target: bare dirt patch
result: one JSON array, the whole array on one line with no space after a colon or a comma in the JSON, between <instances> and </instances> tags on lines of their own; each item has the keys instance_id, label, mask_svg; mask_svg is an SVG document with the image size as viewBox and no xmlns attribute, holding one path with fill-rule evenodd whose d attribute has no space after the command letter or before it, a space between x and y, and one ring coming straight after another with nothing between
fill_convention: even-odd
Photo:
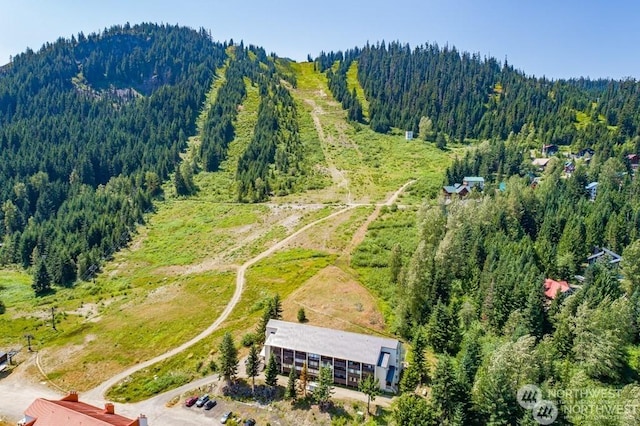
<instances>
[{"instance_id":1,"label":"bare dirt patch","mask_svg":"<svg viewBox=\"0 0 640 426\"><path fill-rule=\"evenodd\" d=\"M383 333L385 328L383 317L377 308L375 298L359 283L352 276L336 266L331 265L321 271L288 297L283 303L283 319L287 321L297 321L297 313L300 307L304 307L308 324L362 333Z\"/></svg>"},{"instance_id":2,"label":"bare dirt patch","mask_svg":"<svg viewBox=\"0 0 640 426\"><path fill-rule=\"evenodd\" d=\"M100 308L100 305L93 303L82 303L77 309L70 311L66 311L67 314L76 315L84 317L88 319L93 319L98 317ZM103 307L108 305L112 303L114 299L108 299L101 302Z\"/></svg>"}]
</instances>

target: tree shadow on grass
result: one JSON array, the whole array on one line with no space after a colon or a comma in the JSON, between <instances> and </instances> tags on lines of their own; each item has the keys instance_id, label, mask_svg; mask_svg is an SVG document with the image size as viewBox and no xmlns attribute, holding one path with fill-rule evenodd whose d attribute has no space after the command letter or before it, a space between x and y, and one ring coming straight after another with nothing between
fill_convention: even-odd
<instances>
[{"instance_id":1,"label":"tree shadow on grass","mask_svg":"<svg viewBox=\"0 0 640 426\"><path fill-rule=\"evenodd\" d=\"M308 398L301 398L297 399L291 404L292 410L303 410L307 411L311 409L312 405L312 401L307 397Z\"/></svg>"},{"instance_id":2,"label":"tree shadow on grass","mask_svg":"<svg viewBox=\"0 0 640 426\"><path fill-rule=\"evenodd\" d=\"M349 424L354 421L353 415L346 411L343 405L338 405L331 403L325 411L329 413L333 424L334 421L339 421L340 423Z\"/></svg>"}]
</instances>

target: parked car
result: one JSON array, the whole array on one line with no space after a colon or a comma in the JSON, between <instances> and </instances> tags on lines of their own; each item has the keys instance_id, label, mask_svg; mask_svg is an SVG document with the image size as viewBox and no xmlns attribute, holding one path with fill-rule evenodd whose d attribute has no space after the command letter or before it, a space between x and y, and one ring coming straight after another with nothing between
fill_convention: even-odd
<instances>
[{"instance_id":1,"label":"parked car","mask_svg":"<svg viewBox=\"0 0 640 426\"><path fill-rule=\"evenodd\" d=\"M221 417L220 421L223 425L224 424L228 421L232 414L232 412L230 411L228 412L227 412Z\"/></svg>"},{"instance_id":2,"label":"parked car","mask_svg":"<svg viewBox=\"0 0 640 426\"><path fill-rule=\"evenodd\" d=\"M196 406L200 408L200 407L204 407L203 406L209 399L210 398L208 394L204 394L199 398L198 399L196 403Z\"/></svg>"},{"instance_id":3,"label":"parked car","mask_svg":"<svg viewBox=\"0 0 640 426\"><path fill-rule=\"evenodd\" d=\"M254 419L250 418L251 419L247 419L244 423L244 426L255 426L256 422Z\"/></svg>"},{"instance_id":4,"label":"parked car","mask_svg":"<svg viewBox=\"0 0 640 426\"><path fill-rule=\"evenodd\" d=\"M190 407L194 405L197 402L198 398L197 396L192 396L194 397L187 398L185 401L185 406Z\"/></svg>"},{"instance_id":5,"label":"parked car","mask_svg":"<svg viewBox=\"0 0 640 426\"><path fill-rule=\"evenodd\" d=\"M207 401L204 406L205 410L209 410L213 408L217 403L217 401L211 399Z\"/></svg>"}]
</instances>

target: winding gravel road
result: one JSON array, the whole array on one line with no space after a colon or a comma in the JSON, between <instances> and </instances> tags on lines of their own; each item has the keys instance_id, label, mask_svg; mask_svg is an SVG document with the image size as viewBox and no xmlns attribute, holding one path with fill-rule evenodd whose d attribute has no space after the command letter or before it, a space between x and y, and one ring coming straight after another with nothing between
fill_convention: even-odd
<instances>
[{"instance_id":1,"label":"winding gravel road","mask_svg":"<svg viewBox=\"0 0 640 426\"><path fill-rule=\"evenodd\" d=\"M127 377L158 362L162 361L187 349L213 333L229 316L240 300L246 280L246 272L250 267L284 247L292 240L316 225L331 219L357 207L370 204L363 204L353 203L327 216L314 221L306 225L243 264L237 269L236 286L233 296L219 317L207 328L193 338L179 346L151 359L135 365L115 375L90 391L82 393L81 400L100 407L106 399L105 394L107 390ZM149 399L135 404L119 404L119 412L134 418L140 413L145 413L152 424L174 424L173 420L180 420L180 424L190 424L178 413L165 408L167 402L187 391L217 381L213 375L192 382ZM6 377L0 384L0 398L5 401L13 401L15 405L0 409L0 416L5 415L12 417L19 417L22 411L37 397L56 399L56 391L41 384L37 385L19 381L15 382ZM385 202L375 206L389 205L393 204L404 190L416 181L412 180L406 183L389 197ZM201 420L194 419L196 425Z\"/></svg>"}]
</instances>

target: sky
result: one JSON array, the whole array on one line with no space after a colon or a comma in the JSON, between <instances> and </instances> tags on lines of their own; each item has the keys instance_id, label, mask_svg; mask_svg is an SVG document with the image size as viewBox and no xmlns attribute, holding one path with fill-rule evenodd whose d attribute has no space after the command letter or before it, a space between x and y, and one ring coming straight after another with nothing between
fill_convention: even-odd
<instances>
[{"instance_id":1,"label":"sky","mask_svg":"<svg viewBox=\"0 0 640 426\"><path fill-rule=\"evenodd\" d=\"M310 53L314 58L319 52L343 50L381 41L398 41L413 47L428 43L453 46L460 50L505 60L528 75L543 76L554 79L580 77L620 79L630 77L640 80L640 24L640 2L633 0L469 0L315 0L223 0L0 0L0 65L9 62L10 56L23 52L27 47L37 50L45 43L82 32L88 34L116 24L148 22L175 24L210 30L214 39L220 41L231 39L264 47L267 52L274 52L279 56L304 61Z\"/></svg>"}]
</instances>

